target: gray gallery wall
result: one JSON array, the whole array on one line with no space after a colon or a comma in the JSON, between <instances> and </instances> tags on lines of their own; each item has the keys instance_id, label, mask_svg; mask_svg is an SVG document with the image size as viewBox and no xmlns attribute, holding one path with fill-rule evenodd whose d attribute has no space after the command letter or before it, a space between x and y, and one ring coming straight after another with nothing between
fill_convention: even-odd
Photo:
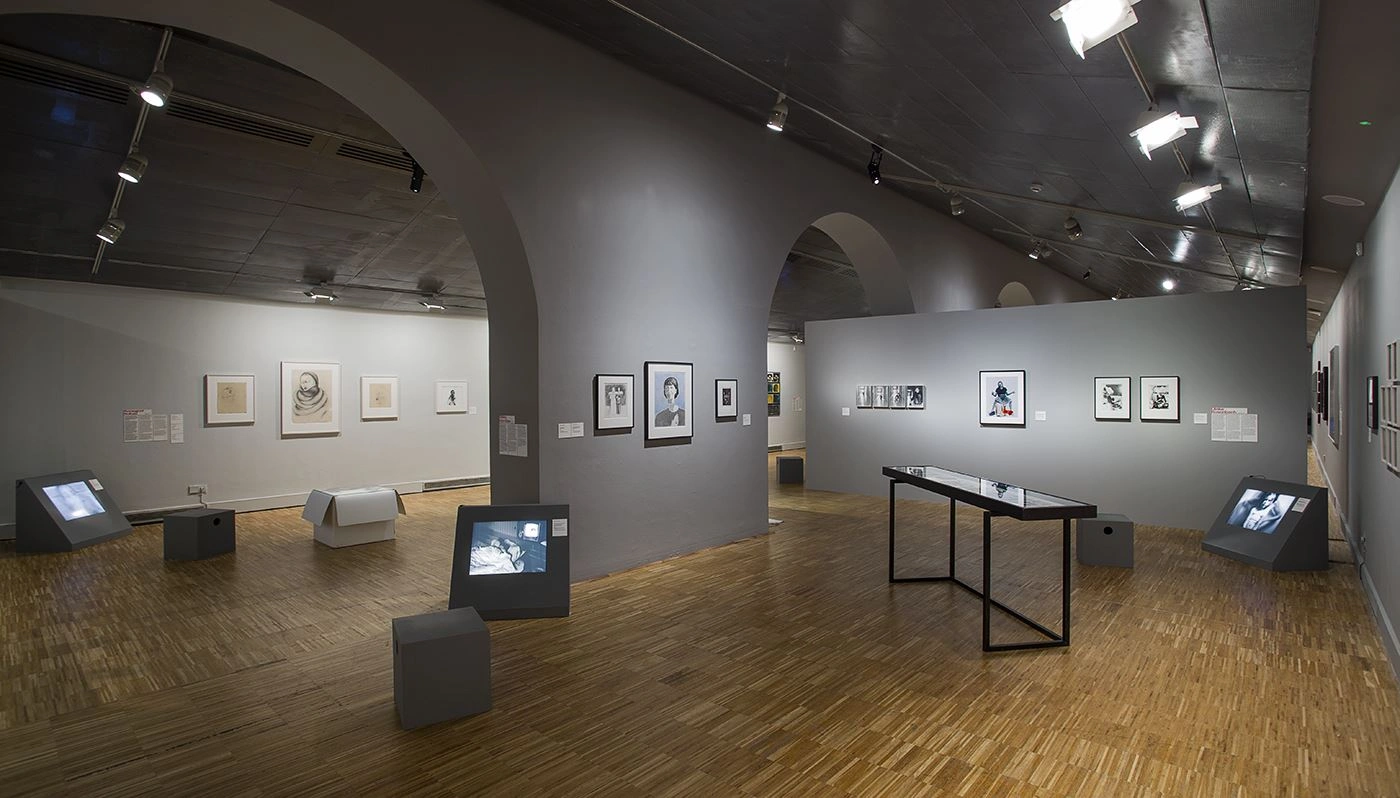
<instances>
[{"instance_id":1,"label":"gray gallery wall","mask_svg":"<svg viewBox=\"0 0 1400 798\"><path fill-rule=\"evenodd\" d=\"M768 446L792 449L805 447L807 391L805 344L783 343L769 341L767 345L767 371L778 371L781 376L781 396L780 415L768 417ZM766 386L761 386L762 390L766 391Z\"/></svg>"},{"instance_id":2,"label":"gray gallery wall","mask_svg":"<svg viewBox=\"0 0 1400 798\"><path fill-rule=\"evenodd\" d=\"M187 485L207 483L211 503L244 509L298 503L310 489L392 483L410 491L414 482L488 475L487 328L486 319L420 315L225 299L158 291L6 278L0 290L0 381L8 387L7 411L0 420L0 486L26 476L92 468L128 513L192 504ZM280 438L280 361L338 361L341 365L341 434L333 437ZM203 376L207 373L255 374L257 420L253 426L204 427ZM122 442L122 411L130 407L185 415L185 444ZM398 376L400 381L400 419L360 422L360 376ZM468 379L477 415L436 415L433 382L441 379ZM0 491L0 525L14 521L14 491Z\"/></svg>"},{"instance_id":3,"label":"gray gallery wall","mask_svg":"<svg viewBox=\"0 0 1400 798\"><path fill-rule=\"evenodd\" d=\"M1393 667L1400 671L1400 646L1393 620L1400 616L1400 506L1400 477L1382 463L1380 441L1365 426L1365 381L1367 376L1385 377L1385 346L1400 339L1400 224L1400 174L1396 174L1364 240L1364 256L1354 260L1341 289L1315 339L1312 362L1327 363L1331 347L1340 345L1342 366L1340 406L1343 420L1341 446L1333 445L1323 423L1313 434L1313 447L1332 491L1348 538L1359 556L1361 577L1378 617Z\"/></svg>"},{"instance_id":4,"label":"gray gallery wall","mask_svg":"<svg viewBox=\"0 0 1400 798\"><path fill-rule=\"evenodd\" d=\"M1241 477L1254 474L1297 483L1305 480L1307 384L1303 288L1290 288L808 323L807 333L809 389L807 487L887 496L888 483L879 473L884 464L935 464L1099 504L1102 511L1126 514L1138 522L1207 529ZM1027 427L979 427L979 370L1026 370ZM1184 416L1181 423L1142 422L1138 413L1139 376L1179 375ZM1192 414L1215 406L1244 407L1259 415L1259 443L1211 442L1208 426L1194 425ZM926 410L855 409L857 384L925 383L928 394ZM1132 422L1094 421L1094 377L1134 377ZM1046 421L1033 420L1037 410L1046 411Z\"/></svg>"},{"instance_id":5,"label":"gray gallery wall","mask_svg":"<svg viewBox=\"0 0 1400 798\"><path fill-rule=\"evenodd\" d=\"M765 330L774 287L790 247L806 227L834 212L850 214L886 245L893 258L859 258L861 230L834 233L862 276L878 313L989 307L1008 280L1020 280L1044 303L1097 298L1096 292L931 210L766 130L760 117L742 118L482 0L403 0L392 6L393 25L384 24L389 4L301 0L247 0L234 6L162 0L0 0L0 10L96 13L165 22L233 41L295 67L361 105L420 159L457 209L479 258L491 310L493 413L511 413L530 426L532 460L515 472L511 457L493 461L493 476L521 496L533 462L538 462L538 498L572 505L573 575L582 579L767 530L763 382L766 371ZM641 434L560 439L539 433L592 417L591 379L596 372L640 373L646 359L692 362L698 387L724 376L740 379L741 413L753 413L754 425L714 425L711 391L697 390L696 434L687 445L646 446ZM440 115L419 125L418 100ZM522 249L529 266L515 262L515 246ZM466 141L471 158L453 156Z\"/></svg>"}]
</instances>

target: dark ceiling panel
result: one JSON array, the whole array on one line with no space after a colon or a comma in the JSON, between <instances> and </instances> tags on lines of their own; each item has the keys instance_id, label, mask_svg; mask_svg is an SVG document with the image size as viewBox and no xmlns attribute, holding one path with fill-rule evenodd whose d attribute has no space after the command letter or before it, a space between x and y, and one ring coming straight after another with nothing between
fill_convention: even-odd
<instances>
[{"instance_id":1,"label":"dark ceiling panel","mask_svg":"<svg viewBox=\"0 0 1400 798\"><path fill-rule=\"evenodd\" d=\"M1309 93L1304 91L1275 91L1236 89L1226 89L1225 93L1229 108L1229 118L1234 122L1240 156L1247 160L1286 161L1303 164L1307 159Z\"/></svg>"},{"instance_id":2,"label":"dark ceiling panel","mask_svg":"<svg viewBox=\"0 0 1400 798\"><path fill-rule=\"evenodd\" d=\"M1209 29L1199 0L1150 0L1133 6L1140 23L1126 31L1126 36L1150 84L1157 87L1188 86L1220 86L1220 80Z\"/></svg>"},{"instance_id":3,"label":"dark ceiling panel","mask_svg":"<svg viewBox=\"0 0 1400 798\"><path fill-rule=\"evenodd\" d=\"M1282 163L1270 161L1247 161L1243 165L1251 201L1254 205L1278 208L1300 208L1305 202L1307 173L1303 163ZM1287 235L1300 236L1302 231L1297 229ZM1266 231L1270 234L1279 235L1277 231Z\"/></svg>"},{"instance_id":4,"label":"dark ceiling panel","mask_svg":"<svg viewBox=\"0 0 1400 798\"><path fill-rule=\"evenodd\" d=\"M1229 87L1306 91L1310 89L1315 35L1317 28L1318 0L1269 0L1265 2L1240 3L1236 0L1203 0L1208 13L1211 32L1224 86Z\"/></svg>"}]
</instances>

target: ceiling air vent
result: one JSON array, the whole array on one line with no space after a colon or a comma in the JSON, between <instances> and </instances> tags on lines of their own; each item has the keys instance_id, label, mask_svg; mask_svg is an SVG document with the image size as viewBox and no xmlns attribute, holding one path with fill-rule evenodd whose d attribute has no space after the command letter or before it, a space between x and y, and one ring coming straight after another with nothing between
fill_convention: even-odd
<instances>
[{"instance_id":1,"label":"ceiling air vent","mask_svg":"<svg viewBox=\"0 0 1400 798\"><path fill-rule=\"evenodd\" d=\"M311 133L262 121L201 104L196 104L176 94L165 111L167 116L256 137L304 148L309 147L315 137Z\"/></svg>"},{"instance_id":2,"label":"ceiling air vent","mask_svg":"<svg viewBox=\"0 0 1400 798\"><path fill-rule=\"evenodd\" d=\"M7 78L120 105L125 104L131 95L130 89L123 85L54 69L41 65L0 56L0 77Z\"/></svg>"},{"instance_id":3,"label":"ceiling air vent","mask_svg":"<svg viewBox=\"0 0 1400 798\"><path fill-rule=\"evenodd\" d=\"M413 169L413 159L403 152L393 153L379 149L342 141L337 150L338 155L363 162L411 173Z\"/></svg>"}]
</instances>

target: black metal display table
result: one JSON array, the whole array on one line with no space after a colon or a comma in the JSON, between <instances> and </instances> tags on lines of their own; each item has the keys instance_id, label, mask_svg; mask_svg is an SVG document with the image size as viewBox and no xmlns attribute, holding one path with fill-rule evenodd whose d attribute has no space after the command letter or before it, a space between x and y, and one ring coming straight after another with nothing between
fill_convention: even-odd
<instances>
[{"instance_id":1,"label":"black metal display table","mask_svg":"<svg viewBox=\"0 0 1400 798\"><path fill-rule=\"evenodd\" d=\"M882 473L890 479L889 508L889 579L891 583L949 581L981 598L983 604L982 645L983 651L1003 651L1068 646L1070 641L1070 519L1097 516L1097 506L934 466L885 466ZM1062 631L1058 634L991 597L991 518L1003 516L1023 521L1062 520ZM949 573L945 576L895 577L895 489L900 482L949 497ZM983 564L981 591L956 576L956 509L958 501L983 509ZM1049 640L1024 643L992 644L990 636L991 610L993 606L1045 636Z\"/></svg>"}]
</instances>

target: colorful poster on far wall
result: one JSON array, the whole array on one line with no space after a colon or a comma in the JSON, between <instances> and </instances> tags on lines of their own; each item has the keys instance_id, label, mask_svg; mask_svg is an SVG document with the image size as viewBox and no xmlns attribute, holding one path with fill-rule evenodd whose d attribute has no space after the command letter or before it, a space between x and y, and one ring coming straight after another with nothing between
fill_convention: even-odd
<instances>
[{"instance_id":1,"label":"colorful poster on far wall","mask_svg":"<svg viewBox=\"0 0 1400 798\"><path fill-rule=\"evenodd\" d=\"M780 416L781 412L781 381L780 372L767 372L767 405L768 417Z\"/></svg>"}]
</instances>

